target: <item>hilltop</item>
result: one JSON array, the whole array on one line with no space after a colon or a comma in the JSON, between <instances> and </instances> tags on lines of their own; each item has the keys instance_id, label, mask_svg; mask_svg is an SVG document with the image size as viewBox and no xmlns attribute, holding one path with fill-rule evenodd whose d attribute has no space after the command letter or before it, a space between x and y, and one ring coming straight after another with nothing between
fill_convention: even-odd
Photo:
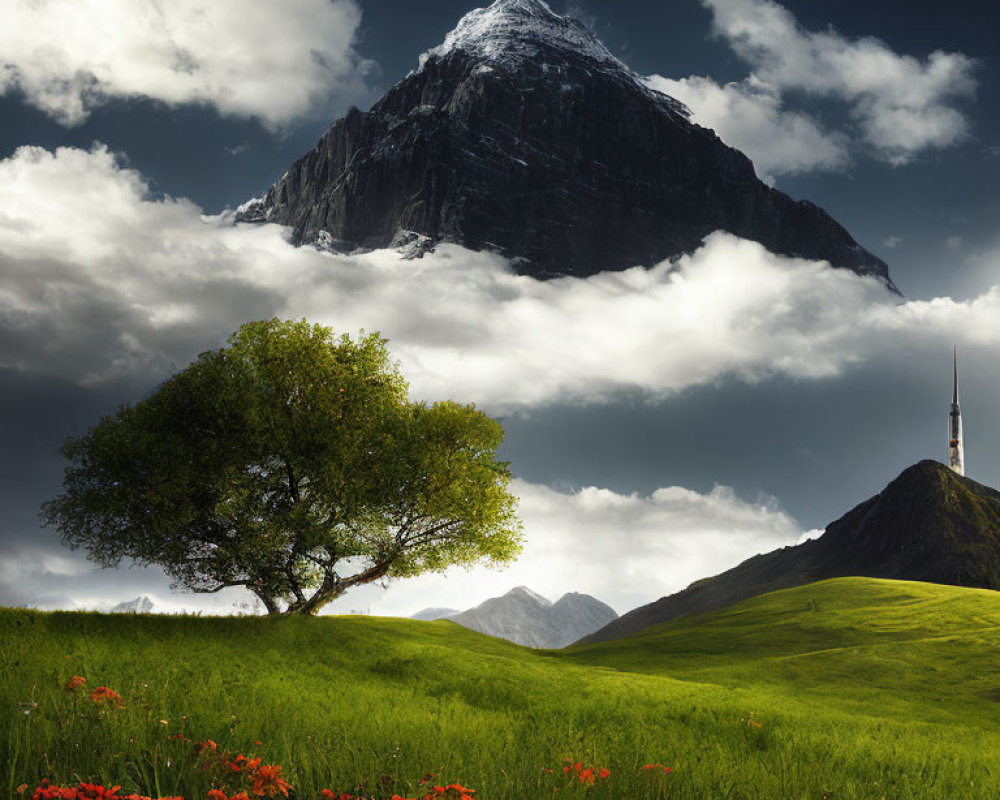
<instances>
[{"instance_id":1,"label":"hilltop","mask_svg":"<svg viewBox=\"0 0 1000 800\"><path fill-rule=\"evenodd\" d=\"M750 558L730 570L692 583L688 588L625 614L581 642L595 642L624 637L683 615L697 614L721 608L755 595L835 577L858 576L919 581L994 589L1000 586L1000 492L959 475L937 461L925 460L906 469L880 492L828 525L820 538Z\"/></svg>"}]
</instances>

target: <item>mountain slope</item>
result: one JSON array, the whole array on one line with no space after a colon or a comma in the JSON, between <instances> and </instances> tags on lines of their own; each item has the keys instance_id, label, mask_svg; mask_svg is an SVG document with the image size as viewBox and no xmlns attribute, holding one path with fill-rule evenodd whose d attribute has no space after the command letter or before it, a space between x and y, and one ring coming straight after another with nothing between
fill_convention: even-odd
<instances>
[{"instance_id":1,"label":"mountain slope","mask_svg":"<svg viewBox=\"0 0 1000 800\"><path fill-rule=\"evenodd\" d=\"M449 620L472 630L529 647L559 649L599 629L617 617L616 612L605 604L588 595L577 593L568 593L554 603L524 587L517 587L501 597L489 599L472 609L449 616Z\"/></svg>"},{"instance_id":2,"label":"mountain slope","mask_svg":"<svg viewBox=\"0 0 1000 800\"><path fill-rule=\"evenodd\" d=\"M468 13L442 45L421 56L420 65L365 113L354 109L333 125L316 146L261 196L239 207L237 219L246 222L275 222L291 226L295 243L315 243L332 250L381 247L408 242L425 248L442 239L474 249L495 250L517 260L519 271L541 278L557 274L589 275L604 270L651 264L694 250L708 233L720 229L761 243L774 253L822 260L889 282L886 264L862 248L849 233L816 205L792 199L758 180L749 158L722 143L713 132L690 122L684 105L646 86L580 22L554 14L542 0L497 0L492 6Z\"/></svg>"},{"instance_id":3,"label":"mountain slope","mask_svg":"<svg viewBox=\"0 0 1000 800\"><path fill-rule=\"evenodd\" d=\"M990 588L1000 587L1000 492L958 475L938 462L926 460L905 470L879 494L862 503L829 526L820 538L753 557L730 570L696 582L680 592L629 612L583 641L593 642L624 637L679 616L704 613L759 594L833 577L858 576L912 580L955 585Z\"/></svg>"}]
</instances>

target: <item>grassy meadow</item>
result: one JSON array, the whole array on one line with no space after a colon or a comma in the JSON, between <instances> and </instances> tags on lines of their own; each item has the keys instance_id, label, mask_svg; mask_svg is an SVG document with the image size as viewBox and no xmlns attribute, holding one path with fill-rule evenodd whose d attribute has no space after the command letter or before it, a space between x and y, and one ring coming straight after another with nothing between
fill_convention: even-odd
<instances>
[{"instance_id":1,"label":"grassy meadow","mask_svg":"<svg viewBox=\"0 0 1000 800\"><path fill-rule=\"evenodd\" d=\"M711 614L674 621L625 640L558 651L531 651L448 623L365 617L277 618L128 615L0 609L1 792L11 799L27 783L26 798L42 778L63 786L83 779L148 795L203 800L219 777L192 743L211 739L218 749L280 765L294 798L319 798L322 788L380 798L422 796L429 786L457 782L476 790L476 800L570 797L726 800L846 800L850 798L978 800L1000 796L1000 593L927 584L850 578L833 580L765 595ZM568 761L611 772L591 785L563 772ZM94 702L88 693L102 684L121 694L125 706ZM77 674L88 682L74 691L62 688ZM643 769L659 763L672 770Z\"/></svg>"}]
</instances>

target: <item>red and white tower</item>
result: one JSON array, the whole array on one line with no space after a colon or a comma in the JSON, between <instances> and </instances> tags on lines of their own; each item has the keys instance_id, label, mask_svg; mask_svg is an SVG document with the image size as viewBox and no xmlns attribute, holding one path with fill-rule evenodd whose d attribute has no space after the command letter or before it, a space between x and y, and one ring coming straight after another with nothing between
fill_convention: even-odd
<instances>
[{"instance_id":1,"label":"red and white tower","mask_svg":"<svg viewBox=\"0 0 1000 800\"><path fill-rule=\"evenodd\" d=\"M953 396L949 416L949 433L948 466L957 473L964 476L965 472L964 461L964 448L961 413L959 402L957 366L957 346L954 355L954 373Z\"/></svg>"}]
</instances>

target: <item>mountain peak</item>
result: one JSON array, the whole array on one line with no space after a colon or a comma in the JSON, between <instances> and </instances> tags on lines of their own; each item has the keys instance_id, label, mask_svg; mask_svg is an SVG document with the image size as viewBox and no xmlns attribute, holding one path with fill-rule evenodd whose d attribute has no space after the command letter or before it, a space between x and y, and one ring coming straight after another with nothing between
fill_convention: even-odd
<instances>
[{"instance_id":1,"label":"mountain peak","mask_svg":"<svg viewBox=\"0 0 1000 800\"><path fill-rule=\"evenodd\" d=\"M552 605L551 601L535 592L525 586L519 586L512 589L507 593L506 597L525 597L542 606L548 606ZM501 2L530 2L533 0L498 0Z\"/></svg>"},{"instance_id":2,"label":"mountain peak","mask_svg":"<svg viewBox=\"0 0 1000 800\"><path fill-rule=\"evenodd\" d=\"M958 474L938 461L924 460L907 468L878 493L829 524L821 537L754 557L719 575L699 580L682 591L632 611L588 638L588 642L619 638L676 617L714 610L756 595L826 579L855 576L906 580L993 589L1000 589L1000 491Z\"/></svg>"},{"instance_id":3,"label":"mountain peak","mask_svg":"<svg viewBox=\"0 0 1000 800\"><path fill-rule=\"evenodd\" d=\"M758 180L749 158L722 143L714 133L691 122L684 105L650 88L610 52L583 22L556 14L541 0L502 0L467 13L440 46L424 54L419 66L364 113L355 109L333 124L316 148L299 159L264 195L240 207L235 219L242 222L290 225L293 242L341 253L404 245L408 255L418 256L438 242L451 242L472 250L490 250L509 258L520 273L541 279L562 275L585 277L605 271L651 266L701 248L704 238L717 229L757 242L777 254L829 263L890 282L886 264L862 248L843 227L810 202L798 202Z\"/></svg>"},{"instance_id":4,"label":"mountain peak","mask_svg":"<svg viewBox=\"0 0 1000 800\"><path fill-rule=\"evenodd\" d=\"M493 66L510 66L524 59L541 63L558 62L571 55L581 56L599 65L631 73L629 69L607 49L587 26L572 17L558 15L542 0L497 0L491 6L471 10L446 37L443 43L420 56L418 72L431 57L444 58L457 50Z\"/></svg>"}]
</instances>

